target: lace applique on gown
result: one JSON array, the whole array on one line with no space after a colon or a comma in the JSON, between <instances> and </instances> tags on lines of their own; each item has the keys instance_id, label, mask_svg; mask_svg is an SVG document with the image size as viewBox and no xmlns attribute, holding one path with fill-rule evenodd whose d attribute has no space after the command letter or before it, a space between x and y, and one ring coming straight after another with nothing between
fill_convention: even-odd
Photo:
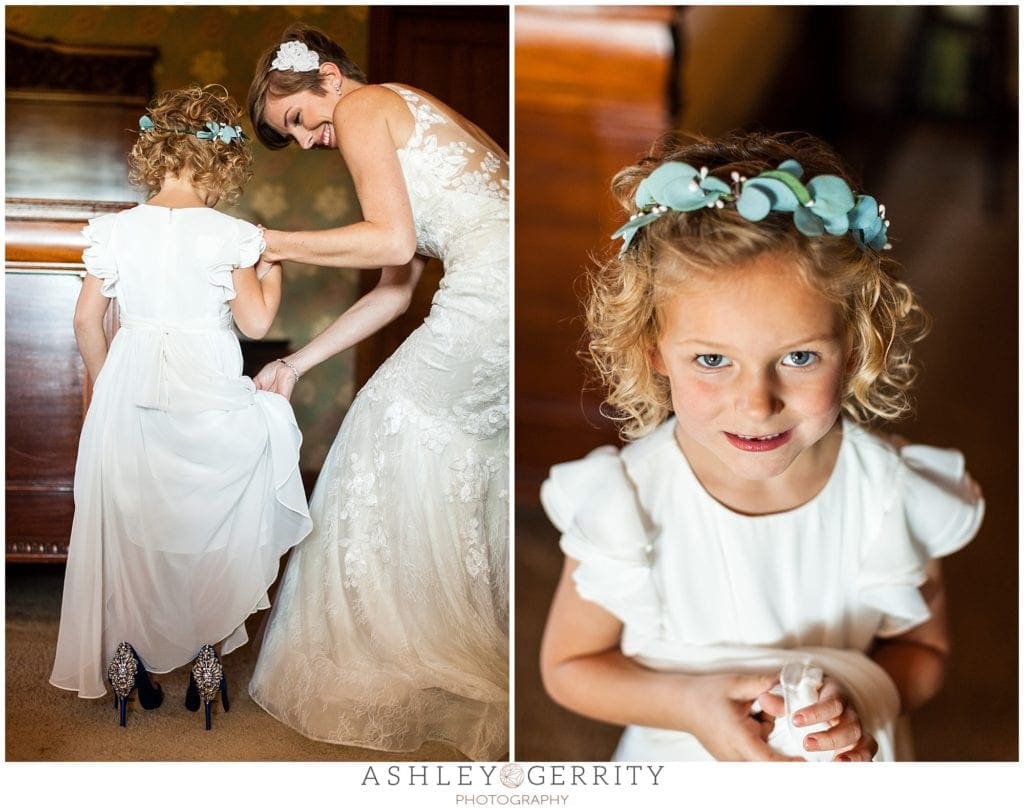
<instances>
[{"instance_id":1,"label":"lace applique on gown","mask_svg":"<svg viewBox=\"0 0 1024 808\"><path fill-rule=\"evenodd\" d=\"M293 553L284 575L250 687L252 697L277 718L310 738L346 745L394 751L413 751L428 739L448 742L472 759L494 760L507 752L508 598L508 164L413 90L385 84L404 98L415 119L414 133L398 153L413 210L418 252L440 258L445 272L428 318L378 370L356 397L326 459L311 500L315 531Z\"/></svg>"}]
</instances>

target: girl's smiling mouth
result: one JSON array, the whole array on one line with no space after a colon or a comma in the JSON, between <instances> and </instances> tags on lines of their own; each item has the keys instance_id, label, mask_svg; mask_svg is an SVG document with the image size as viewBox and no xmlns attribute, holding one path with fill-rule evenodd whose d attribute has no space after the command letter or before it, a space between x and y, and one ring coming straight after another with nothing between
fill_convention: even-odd
<instances>
[{"instance_id":1,"label":"girl's smiling mouth","mask_svg":"<svg viewBox=\"0 0 1024 808\"><path fill-rule=\"evenodd\" d=\"M758 436L752 435L741 435L727 432L723 432L728 441L735 447L743 451L752 452L766 452L779 448L789 441L792 435L792 428L783 432Z\"/></svg>"}]
</instances>

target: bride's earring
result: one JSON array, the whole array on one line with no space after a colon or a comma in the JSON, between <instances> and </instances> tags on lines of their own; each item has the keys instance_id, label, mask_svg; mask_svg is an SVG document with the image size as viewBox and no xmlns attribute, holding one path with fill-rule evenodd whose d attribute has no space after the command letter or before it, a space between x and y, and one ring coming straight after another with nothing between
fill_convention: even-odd
<instances>
[{"instance_id":1,"label":"bride's earring","mask_svg":"<svg viewBox=\"0 0 1024 808\"><path fill-rule=\"evenodd\" d=\"M333 89L336 94L340 95L341 91L340 84L335 84Z\"/></svg>"}]
</instances>

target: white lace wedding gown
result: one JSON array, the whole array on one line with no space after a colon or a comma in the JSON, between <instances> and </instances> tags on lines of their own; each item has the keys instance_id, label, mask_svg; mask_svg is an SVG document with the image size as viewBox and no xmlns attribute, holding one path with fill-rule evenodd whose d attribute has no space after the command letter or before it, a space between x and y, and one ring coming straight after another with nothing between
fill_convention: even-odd
<instances>
[{"instance_id":1,"label":"white lace wedding gown","mask_svg":"<svg viewBox=\"0 0 1024 808\"><path fill-rule=\"evenodd\" d=\"M446 741L474 760L494 760L507 753L508 611L508 165L426 100L403 86L387 85L404 98L415 118L415 133L398 152L414 213L418 252L442 259L445 272L428 318L383 365L356 396L323 467L310 503L315 531L294 550L283 577L249 690L254 700L275 717L311 739L389 751L414 751L426 740Z\"/></svg>"}]
</instances>

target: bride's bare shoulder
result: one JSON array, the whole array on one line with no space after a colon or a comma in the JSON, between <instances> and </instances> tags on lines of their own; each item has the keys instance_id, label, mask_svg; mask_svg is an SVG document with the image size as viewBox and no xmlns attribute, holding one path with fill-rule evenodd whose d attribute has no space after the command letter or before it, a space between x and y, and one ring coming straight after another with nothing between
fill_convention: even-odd
<instances>
[{"instance_id":1,"label":"bride's bare shoulder","mask_svg":"<svg viewBox=\"0 0 1024 808\"><path fill-rule=\"evenodd\" d=\"M333 117L370 116L376 115L389 116L396 111L407 110L407 106L402 98L386 86L367 84L345 93L336 105Z\"/></svg>"}]
</instances>

